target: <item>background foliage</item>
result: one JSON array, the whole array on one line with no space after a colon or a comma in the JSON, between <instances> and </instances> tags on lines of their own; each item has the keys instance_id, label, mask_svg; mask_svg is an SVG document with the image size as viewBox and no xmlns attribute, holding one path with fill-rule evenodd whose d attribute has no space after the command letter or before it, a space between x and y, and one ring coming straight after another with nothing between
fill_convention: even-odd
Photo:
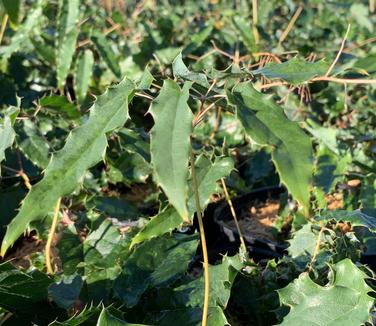
<instances>
[{"instance_id":1,"label":"background foliage","mask_svg":"<svg viewBox=\"0 0 376 326\"><path fill-rule=\"evenodd\" d=\"M204 215L210 265L208 325L301 325L359 325L372 322L376 244L376 130L376 76L375 17L373 1L258 1L256 13L250 1L182 1L0 0L0 64L0 233L2 237L0 275L0 316L2 325L201 325L204 296L203 256L198 235L190 151L194 158L199 198ZM253 206L271 207L273 201L279 206L263 237L245 228L243 212ZM230 237L221 215L231 217L223 191L224 184L231 194L247 248L239 250L240 238L236 228ZM57 199L63 198L52 253L54 274L47 273L45 247ZM335 60L343 42L341 56Z\"/></svg>"}]
</instances>

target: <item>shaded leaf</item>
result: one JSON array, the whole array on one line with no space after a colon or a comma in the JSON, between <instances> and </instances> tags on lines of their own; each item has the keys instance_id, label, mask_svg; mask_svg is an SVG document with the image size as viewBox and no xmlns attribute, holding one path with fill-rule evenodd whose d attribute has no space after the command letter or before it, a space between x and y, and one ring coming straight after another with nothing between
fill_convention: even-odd
<instances>
[{"instance_id":1,"label":"shaded leaf","mask_svg":"<svg viewBox=\"0 0 376 326\"><path fill-rule=\"evenodd\" d=\"M75 275L65 276L63 275L62 279L59 282L51 284L48 289L48 293L50 297L54 300L59 307L66 309L68 309L75 303L79 296L83 283L82 277L76 273Z\"/></svg>"},{"instance_id":2,"label":"shaded leaf","mask_svg":"<svg viewBox=\"0 0 376 326\"><path fill-rule=\"evenodd\" d=\"M137 304L142 294L151 286L158 287L166 284L174 280L180 275L185 272L197 248L197 236L183 237L165 237L155 238L140 245L135 250L125 262L121 276L115 281L115 292L122 300L127 307L132 307Z\"/></svg>"},{"instance_id":3,"label":"shaded leaf","mask_svg":"<svg viewBox=\"0 0 376 326\"><path fill-rule=\"evenodd\" d=\"M36 33L39 29L39 25L43 17L42 12L43 7L45 3L45 0L38 0L28 14L25 21L21 24L17 31L11 39L9 45L3 46L0 47L0 55L2 59L6 59L10 57L12 53L18 51L24 43L29 37L32 33Z\"/></svg>"},{"instance_id":4,"label":"shaded leaf","mask_svg":"<svg viewBox=\"0 0 376 326\"><path fill-rule=\"evenodd\" d=\"M12 24L17 26L18 25L18 21L20 8L20 0L2 0L3 5L7 13Z\"/></svg>"},{"instance_id":5,"label":"shaded leaf","mask_svg":"<svg viewBox=\"0 0 376 326\"><path fill-rule=\"evenodd\" d=\"M261 145L269 145L272 149L272 158L278 172L281 180L293 196L305 209L307 214L309 209L310 201L310 189L313 169L312 162L312 151L310 138L303 132L295 122L288 120L284 113L282 108L278 106L270 100L264 95L258 92L248 83L239 83L232 91L227 93L230 103L236 106L238 118L242 124L248 136L257 143Z\"/></svg>"},{"instance_id":6,"label":"shaded leaf","mask_svg":"<svg viewBox=\"0 0 376 326\"><path fill-rule=\"evenodd\" d=\"M17 141L18 145L27 158L28 158L35 164L42 169L46 168L48 164L50 159L49 154L50 149L46 139L40 134L34 123L30 120L24 120L22 124L22 128L18 129L17 136L18 140Z\"/></svg>"},{"instance_id":7,"label":"shaded leaf","mask_svg":"<svg viewBox=\"0 0 376 326\"><path fill-rule=\"evenodd\" d=\"M117 78L120 79L121 77L121 70L117 59L115 54L111 48L110 43L108 43L107 39L101 33L97 32L95 32L91 37L91 39L95 45L101 57L102 57L106 64Z\"/></svg>"}]
</instances>

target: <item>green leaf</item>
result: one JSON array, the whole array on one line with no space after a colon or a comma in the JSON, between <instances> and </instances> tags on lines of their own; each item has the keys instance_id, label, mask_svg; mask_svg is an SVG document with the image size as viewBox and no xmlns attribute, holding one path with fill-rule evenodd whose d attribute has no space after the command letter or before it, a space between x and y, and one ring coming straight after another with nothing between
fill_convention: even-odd
<instances>
[{"instance_id":1,"label":"green leaf","mask_svg":"<svg viewBox=\"0 0 376 326\"><path fill-rule=\"evenodd\" d=\"M15 138L15 132L12 126L12 121L10 116L9 115L5 115L3 119L0 118L0 163L4 160L5 156L5 150L12 145ZM0 167L0 173L1 171L1 165Z\"/></svg>"},{"instance_id":2,"label":"green leaf","mask_svg":"<svg viewBox=\"0 0 376 326\"><path fill-rule=\"evenodd\" d=\"M168 232L171 232L181 224L182 224L182 220L180 216L177 212L173 207L169 207L151 219L144 227L140 232L136 234L136 236L132 239L131 246L132 247L137 244L142 242L162 235Z\"/></svg>"},{"instance_id":3,"label":"green leaf","mask_svg":"<svg viewBox=\"0 0 376 326\"><path fill-rule=\"evenodd\" d=\"M192 83L186 83L182 90L173 80L166 80L157 98L152 103L149 111L152 115L155 123L151 131L151 153L153 166L159 184L166 194L170 202L185 221L189 221L189 215L186 203L188 195L187 179L188 175L188 162L190 146L190 137L192 126L193 115L187 103L189 96L189 89Z\"/></svg>"},{"instance_id":4,"label":"green leaf","mask_svg":"<svg viewBox=\"0 0 376 326\"><path fill-rule=\"evenodd\" d=\"M128 323L124 321L119 319L111 314L108 309L104 308L103 308L101 312L96 325L99 326L144 326L141 324L134 324Z\"/></svg>"},{"instance_id":5,"label":"green leaf","mask_svg":"<svg viewBox=\"0 0 376 326\"><path fill-rule=\"evenodd\" d=\"M192 280L188 280L172 289L161 289L157 294L155 305L151 311L159 310L161 312L150 318L154 323L161 326L166 326L174 324L181 324L187 326L197 326L201 325L201 320L204 294L204 276ZM239 266L238 257L234 257L230 258L225 256L221 264L209 266L210 281L209 304L208 325L213 326L223 326L228 324L227 320L224 314L223 310L226 306L230 297L231 287L237 272L233 265Z\"/></svg>"},{"instance_id":6,"label":"green leaf","mask_svg":"<svg viewBox=\"0 0 376 326\"><path fill-rule=\"evenodd\" d=\"M76 273L75 275L65 276L63 275L62 279L59 282L51 284L48 289L48 293L50 297L54 300L57 305L62 308L67 310L75 303L79 296L83 283L82 277Z\"/></svg>"},{"instance_id":7,"label":"green leaf","mask_svg":"<svg viewBox=\"0 0 376 326\"><path fill-rule=\"evenodd\" d=\"M375 218L367 215L359 211L334 210L336 211L329 211L321 213L321 215L316 217L316 221L322 221L327 222L331 220L334 220L338 222L349 222L353 226L360 226L368 228L371 232L376 232L376 223Z\"/></svg>"},{"instance_id":8,"label":"green leaf","mask_svg":"<svg viewBox=\"0 0 376 326\"><path fill-rule=\"evenodd\" d=\"M217 157L213 163L206 157L204 155L200 155L197 159L195 163L198 185L198 191L200 199L201 208L204 210L210 201L212 195L221 191L221 188L218 186L217 181L226 176L234 169L234 164L233 160L229 157ZM196 211L195 199L192 186L190 181L188 205L188 208L191 218Z\"/></svg>"},{"instance_id":9,"label":"green leaf","mask_svg":"<svg viewBox=\"0 0 376 326\"><path fill-rule=\"evenodd\" d=\"M115 281L115 291L117 296L121 298L127 307L132 307L137 304L142 294L150 287L159 287L167 284L173 281L179 276L186 271L189 263L196 251L197 247L197 236L181 237L166 236L152 239L142 244L129 256L125 262L121 276Z\"/></svg>"},{"instance_id":10,"label":"green leaf","mask_svg":"<svg viewBox=\"0 0 376 326\"><path fill-rule=\"evenodd\" d=\"M270 63L262 68L250 72L255 75L260 74L269 79L280 79L288 82L293 85L298 85L308 81L317 76L324 76L329 67L329 65L325 62L323 60L312 63L306 61L300 58L296 57L288 61L278 64L274 63Z\"/></svg>"},{"instance_id":11,"label":"green leaf","mask_svg":"<svg viewBox=\"0 0 376 326\"><path fill-rule=\"evenodd\" d=\"M52 94L52 95L47 96L40 99L39 104L41 106L45 109L47 109L48 112L56 114L60 114L70 119L76 119L80 117L81 115L79 111L75 105L68 101L68 100L65 96L61 96Z\"/></svg>"},{"instance_id":12,"label":"green leaf","mask_svg":"<svg viewBox=\"0 0 376 326\"><path fill-rule=\"evenodd\" d=\"M30 40L34 47L34 49L41 59L47 64L51 66L55 66L56 62L55 50L52 46L48 45L42 37L38 36L33 36Z\"/></svg>"},{"instance_id":13,"label":"green leaf","mask_svg":"<svg viewBox=\"0 0 376 326\"><path fill-rule=\"evenodd\" d=\"M100 55L113 73L117 78L121 78L121 71L120 66L115 54L111 48L111 46L105 37L101 33L97 32L95 32L91 37L92 42L93 42L97 49Z\"/></svg>"},{"instance_id":14,"label":"green leaf","mask_svg":"<svg viewBox=\"0 0 376 326\"><path fill-rule=\"evenodd\" d=\"M49 164L45 171L43 179L33 187L26 197L17 215L8 226L1 248L1 254L3 257L7 250L30 224L30 222L42 219L53 210L58 198L71 193L83 179L85 172L103 158L107 145L106 134L114 129L122 126L128 118L128 101L133 96L134 84L125 78L123 81L116 86L110 88L103 95L99 96L91 109L89 119L81 126L73 130L68 137L65 145L62 150L53 155Z\"/></svg>"},{"instance_id":15,"label":"green leaf","mask_svg":"<svg viewBox=\"0 0 376 326\"><path fill-rule=\"evenodd\" d=\"M209 202L212 195L219 192L220 188L217 183L219 179L228 175L234 167L232 159L227 157L216 158L215 162L213 163L207 158L202 155L196 159L195 167L197 171L198 187L202 209L206 207ZM146 240L159 236L165 233L170 232L179 226L182 222L181 218L174 208L169 207L150 220L145 226L132 240L131 247ZM192 216L196 210L192 188L190 187L188 203L188 208L190 216Z\"/></svg>"},{"instance_id":16,"label":"green leaf","mask_svg":"<svg viewBox=\"0 0 376 326\"><path fill-rule=\"evenodd\" d=\"M39 25L43 17L42 12L43 7L45 3L45 0L38 0L33 7L28 13L26 20L21 24L17 31L11 39L9 45L3 46L0 47L0 57L5 60L11 56L11 54L19 50L24 44L32 33L36 33L39 29Z\"/></svg>"},{"instance_id":17,"label":"green leaf","mask_svg":"<svg viewBox=\"0 0 376 326\"><path fill-rule=\"evenodd\" d=\"M13 25L17 26L19 22L18 20L19 18L20 4L20 0L2 0L3 5L8 15L10 20Z\"/></svg>"},{"instance_id":18,"label":"green leaf","mask_svg":"<svg viewBox=\"0 0 376 326\"><path fill-rule=\"evenodd\" d=\"M248 50L248 51L252 53L257 51L257 46L254 39L252 30L250 24L250 19L247 20L243 17L237 15L233 17L233 22L235 27L239 33L244 43Z\"/></svg>"},{"instance_id":19,"label":"green leaf","mask_svg":"<svg viewBox=\"0 0 376 326\"><path fill-rule=\"evenodd\" d=\"M285 115L282 108L278 106L270 100L264 95L258 92L248 83L239 83L232 91L227 93L229 102L235 106L237 110L237 116L244 128L248 136L258 144L271 146L272 150L272 158L278 172L281 180L293 196L305 209L307 214L309 209L310 201L310 189L313 169L312 162L312 150L310 138L299 128L298 124L289 120Z\"/></svg>"},{"instance_id":20,"label":"green leaf","mask_svg":"<svg viewBox=\"0 0 376 326\"><path fill-rule=\"evenodd\" d=\"M47 288L53 281L45 274L37 270L25 273L17 269L7 261L6 263L0 264L0 307L12 312L14 312L33 315L38 308L38 305L47 304Z\"/></svg>"},{"instance_id":21,"label":"green leaf","mask_svg":"<svg viewBox=\"0 0 376 326\"><path fill-rule=\"evenodd\" d=\"M114 280L121 272L122 264L125 259L130 255L129 246L131 239L131 234L126 233L122 234L119 229L112 224L109 219L106 219L95 231L91 232L84 242L84 262L79 265L85 268L85 280L89 287L89 292L91 292L91 296L99 300L106 298L101 292L99 281L103 281L108 290L111 285L110 281Z\"/></svg>"},{"instance_id":22,"label":"green leaf","mask_svg":"<svg viewBox=\"0 0 376 326\"><path fill-rule=\"evenodd\" d=\"M312 257L318 239L317 235L312 232L312 223L307 223L300 229L295 233L293 239L289 240L290 246L288 247L288 251L292 258L296 258L300 256L304 256L308 255L308 256Z\"/></svg>"},{"instance_id":23,"label":"green leaf","mask_svg":"<svg viewBox=\"0 0 376 326\"><path fill-rule=\"evenodd\" d=\"M96 196L90 201L89 205L93 205L95 210L97 210L112 217L115 217L121 219L133 219L138 218L140 214L136 206L129 201L118 197L112 197Z\"/></svg>"},{"instance_id":24,"label":"green leaf","mask_svg":"<svg viewBox=\"0 0 376 326\"><path fill-rule=\"evenodd\" d=\"M201 86L208 88L210 86L208 81L206 75L202 73L191 72L184 63L182 59L182 55L180 52L176 57L172 63L173 72L175 77L180 77L180 78L194 82Z\"/></svg>"},{"instance_id":25,"label":"green leaf","mask_svg":"<svg viewBox=\"0 0 376 326\"><path fill-rule=\"evenodd\" d=\"M46 139L41 135L40 135L36 126L31 120L24 120L22 124L22 128L17 129L17 141L18 145L24 154L35 164L42 169L46 168L48 164L50 159L49 154L50 149Z\"/></svg>"},{"instance_id":26,"label":"green leaf","mask_svg":"<svg viewBox=\"0 0 376 326\"><path fill-rule=\"evenodd\" d=\"M127 185L134 183L144 183L151 172L151 168L149 163L138 153L133 153L126 150L120 157L115 160L109 160L109 169L107 173L111 181L115 183L122 182Z\"/></svg>"},{"instance_id":27,"label":"green leaf","mask_svg":"<svg viewBox=\"0 0 376 326\"><path fill-rule=\"evenodd\" d=\"M325 286L321 286L313 282L307 273L303 273L294 281L284 288L278 291L279 296L282 304L288 305L291 309L287 316L284 319L281 325L313 325L311 326L324 325L330 326L339 325L360 325L369 320L369 312L375 300L366 293L373 291L365 282L366 275L353 264L350 259L345 259L332 266L333 269L331 282Z\"/></svg>"},{"instance_id":28,"label":"green leaf","mask_svg":"<svg viewBox=\"0 0 376 326\"><path fill-rule=\"evenodd\" d=\"M88 89L90 81L92 75L92 71L94 62L94 58L93 54L91 50L88 49L83 52L80 55L77 62L76 69L75 81L76 93L78 98L80 102L83 102L87 94Z\"/></svg>"},{"instance_id":29,"label":"green leaf","mask_svg":"<svg viewBox=\"0 0 376 326\"><path fill-rule=\"evenodd\" d=\"M80 0L59 0L59 11L57 31L58 31L58 36L56 40L56 51L57 77L58 87L61 88L65 85L65 80L68 74L76 47L76 41L79 31L77 26L79 11Z\"/></svg>"}]
</instances>

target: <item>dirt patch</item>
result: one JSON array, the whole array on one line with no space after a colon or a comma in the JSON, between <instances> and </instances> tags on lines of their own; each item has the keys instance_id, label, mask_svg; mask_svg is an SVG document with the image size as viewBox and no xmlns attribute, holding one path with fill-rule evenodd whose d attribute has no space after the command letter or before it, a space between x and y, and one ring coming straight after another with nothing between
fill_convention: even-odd
<instances>
[{"instance_id":1,"label":"dirt patch","mask_svg":"<svg viewBox=\"0 0 376 326\"><path fill-rule=\"evenodd\" d=\"M247 236L254 237L259 239L275 241L276 234L274 226L275 220L277 219L280 206L279 201L270 199L265 202L253 201L248 207L243 209L238 217L238 221L240 229L244 236L247 237ZM232 229L236 229L234 220L230 220L225 223Z\"/></svg>"}]
</instances>

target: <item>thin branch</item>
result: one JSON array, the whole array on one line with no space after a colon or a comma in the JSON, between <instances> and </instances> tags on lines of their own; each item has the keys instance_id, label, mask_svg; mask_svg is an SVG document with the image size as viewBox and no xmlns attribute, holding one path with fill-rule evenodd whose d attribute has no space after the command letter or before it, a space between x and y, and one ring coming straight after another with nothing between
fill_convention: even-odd
<instances>
[{"instance_id":1,"label":"thin branch","mask_svg":"<svg viewBox=\"0 0 376 326\"><path fill-rule=\"evenodd\" d=\"M325 77L329 76L340 57L341 54L344 48L345 43L349 33L351 27L350 23L347 28L347 30L341 44L340 50L339 50L335 59L329 68L325 75Z\"/></svg>"},{"instance_id":2,"label":"thin branch","mask_svg":"<svg viewBox=\"0 0 376 326\"><path fill-rule=\"evenodd\" d=\"M342 84L367 84L365 85L372 84L376 84L376 79L348 79L333 77L329 77L324 76L320 77L316 77L306 82L308 83L322 81L332 82ZM289 83L285 81L276 81L278 82L274 82L262 85L258 88L263 89L268 89L272 87L282 86L287 85L289 85Z\"/></svg>"},{"instance_id":3,"label":"thin branch","mask_svg":"<svg viewBox=\"0 0 376 326\"><path fill-rule=\"evenodd\" d=\"M47 271L50 274L54 274L54 270L51 263L51 247L53 238L57 224L58 218L61 203L61 199L60 197L57 201L54 211L54 214L52 223L50 231L48 237L45 249L45 255Z\"/></svg>"},{"instance_id":4,"label":"thin branch","mask_svg":"<svg viewBox=\"0 0 376 326\"><path fill-rule=\"evenodd\" d=\"M120 24L116 24L105 30L104 31L103 33L105 36L116 30L120 28L121 26ZM88 44L91 44L91 40L89 39L87 39L82 41L77 44L76 48L79 48L84 46Z\"/></svg>"},{"instance_id":5,"label":"thin branch","mask_svg":"<svg viewBox=\"0 0 376 326\"><path fill-rule=\"evenodd\" d=\"M5 14L2 20L1 26L0 29L0 44L1 44L3 37L6 27L8 20L8 16L9 15Z\"/></svg>"},{"instance_id":6,"label":"thin branch","mask_svg":"<svg viewBox=\"0 0 376 326\"><path fill-rule=\"evenodd\" d=\"M278 44L278 46L280 46L286 38L293 27L295 23L299 17L303 9L303 5L300 5L292 17L287 27L283 33L281 35Z\"/></svg>"},{"instance_id":7,"label":"thin branch","mask_svg":"<svg viewBox=\"0 0 376 326\"><path fill-rule=\"evenodd\" d=\"M235 223L240 240L242 249L243 249L245 253L247 249L245 243L242 233L240 228L235 210L233 206L233 204L228 192L227 187L225 183L224 178L221 178L221 181L225 196L225 197L230 208L231 213Z\"/></svg>"},{"instance_id":8,"label":"thin branch","mask_svg":"<svg viewBox=\"0 0 376 326\"><path fill-rule=\"evenodd\" d=\"M190 160L192 179L192 183L193 187L196 206L200 235L202 249L204 261L204 300L202 320L202 326L206 326L207 324L208 313L209 303L209 290L210 292L209 283L209 265L207 248L204 227L202 217L202 213L199 196L198 189L197 179L195 169L195 159L194 154L192 148L192 139L191 141L190 156Z\"/></svg>"},{"instance_id":9,"label":"thin branch","mask_svg":"<svg viewBox=\"0 0 376 326\"><path fill-rule=\"evenodd\" d=\"M372 43L376 41L376 37L371 37L373 38L370 38L364 41L359 44L350 46L344 49L343 52L349 52L357 48L363 47L365 45Z\"/></svg>"},{"instance_id":10,"label":"thin branch","mask_svg":"<svg viewBox=\"0 0 376 326\"><path fill-rule=\"evenodd\" d=\"M259 34L257 29L258 19L258 1L256 0L252 0L252 19L253 17L252 26L253 34L255 41L256 44L260 43L259 42Z\"/></svg>"},{"instance_id":11,"label":"thin branch","mask_svg":"<svg viewBox=\"0 0 376 326\"><path fill-rule=\"evenodd\" d=\"M309 265L308 272L311 272L313 268L313 265L316 259L320 249L321 244L321 240L322 234L325 229L325 228L322 222L320 224L321 227L319 232L318 237L315 248L313 253L312 258L310 261Z\"/></svg>"},{"instance_id":12,"label":"thin branch","mask_svg":"<svg viewBox=\"0 0 376 326\"><path fill-rule=\"evenodd\" d=\"M149 95L144 93L136 92L135 95L141 97L151 100L151 101L155 99L153 97Z\"/></svg>"}]
</instances>

